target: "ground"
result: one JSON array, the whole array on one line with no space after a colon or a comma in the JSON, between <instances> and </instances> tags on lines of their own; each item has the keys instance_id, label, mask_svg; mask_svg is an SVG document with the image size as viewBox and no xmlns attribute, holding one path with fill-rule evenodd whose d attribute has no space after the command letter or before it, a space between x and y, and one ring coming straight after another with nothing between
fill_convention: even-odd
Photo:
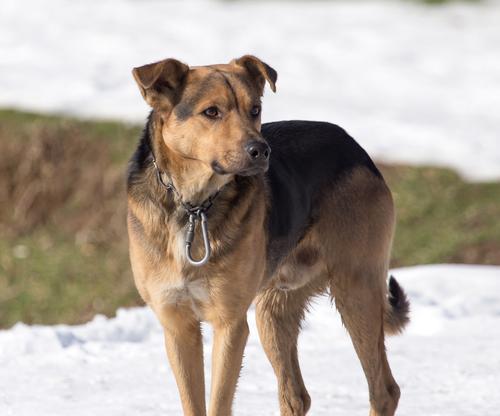
<instances>
[{"instance_id":1,"label":"ground","mask_svg":"<svg viewBox=\"0 0 500 416\"><path fill-rule=\"evenodd\" d=\"M129 264L125 222L126 202L124 174L127 160L137 142L140 126L118 122L84 121L58 116L47 116L16 111L0 110L0 179L4 185L0 189L0 268L0 328L8 327L19 321L38 324L86 322L97 313L113 316L117 307L142 305L134 285ZM441 168L378 164L394 194L398 223L392 259L392 267L432 263L467 263L500 264L500 182L469 183L452 171Z\"/></svg>"},{"instance_id":2,"label":"ground","mask_svg":"<svg viewBox=\"0 0 500 416\"><path fill-rule=\"evenodd\" d=\"M163 349L162 333L155 317L148 308L120 309L116 318L97 317L90 323L80 326L29 326L18 324L8 331L0 331L0 407L3 415L78 416L99 415L136 416L180 415L181 411L176 386ZM397 269L392 271L409 295L412 304L411 323L403 335L387 339L388 353L393 372L403 392L398 414L405 416L497 416L500 400L498 392L500 360L500 267L439 265ZM314 416L345 415L367 415L367 386L361 368L338 314L327 298L321 298L316 301L304 327L299 347L304 376L313 402L310 414ZM252 308L248 315L251 333L248 343L234 408L236 415L279 416L275 377L259 344ZM211 330L204 326L207 383L209 387Z\"/></svg>"}]
</instances>

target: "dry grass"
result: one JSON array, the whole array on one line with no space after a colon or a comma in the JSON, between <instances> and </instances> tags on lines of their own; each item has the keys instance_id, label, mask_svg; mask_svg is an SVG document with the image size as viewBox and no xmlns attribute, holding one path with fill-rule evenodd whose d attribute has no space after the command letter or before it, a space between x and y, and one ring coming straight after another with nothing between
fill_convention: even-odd
<instances>
[{"instance_id":1,"label":"dry grass","mask_svg":"<svg viewBox=\"0 0 500 416\"><path fill-rule=\"evenodd\" d=\"M112 122L90 122L3 110L0 114L0 327L7 327L18 321L31 323L84 322L97 313L113 315L118 307L136 305L141 303L134 287L128 260L125 220L126 211L125 180L126 161L134 149L140 128ZM383 166L382 170L394 194L398 213L398 226L394 250L393 265L444 262L500 264L500 183L466 184L452 171L430 167Z\"/></svg>"},{"instance_id":2,"label":"dry grass","mask_svg":"<svg viewBox=\"0 0 500 416\"><path fill-rule=\"evenodd\" d=\"M128 306L141 303L134 289L127 256L124 153L115 147L118 140L130 152L138 130L113 123L102 123L97 127L88 123L72 120L23 115L6 112L0 118L0 249L0 326L7 326L19 320L32 323L65 321L78 322L87 320L97 313L112 315L118 306Z\"/></svg>"},{"instance_id":3,"label":"dry grass","mask_svg":"<svg viewBox=\"0 0 500 416\"><path fill-rule=\"evenodd\" d=\"M0 231L4 234L14 236L26 235L41 226L53 225L65 232L74 233L80 243L101 243L109 240L109 231L115 239L121 226L124 213L123 202L123 173L121 168L110 164L109 149L97 142L88 140L74 127L55 129L44 126L35 126L26 140L2 141L0 157L0 178L6 182L0 189L0 214L3 219ZM68 212L73 207L78 207L77 215L73 212ZM0 136L6 136L0 128ZM107 235L103 235L103 225Z\"/></svg>"}]
</instances>

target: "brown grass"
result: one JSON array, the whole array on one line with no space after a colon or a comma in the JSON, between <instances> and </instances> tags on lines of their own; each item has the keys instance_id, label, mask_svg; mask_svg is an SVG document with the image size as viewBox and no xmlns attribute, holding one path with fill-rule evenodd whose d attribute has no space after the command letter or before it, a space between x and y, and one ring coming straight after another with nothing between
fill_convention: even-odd
<instances>
[{"instance_id":1,"label":"brown grass","mask_svg":"<svg viewBox=\"0 0 500 416\"><path fill-rule=\"evenodd\" d=\"M110 140L110 128L87 128L86 123L68 120L57 122L41 122L36 118L20 125L8 121L0 124L0 267L0 326L13 323L18 320L30 322L85 321L97 313L113 314L118 306L141 304L134 288L127 257L125 175L125 162L118 151L120 161L116 161L116 140ZM138 129L123 129L122 146L132 143ZM97 130L107 131L103 135Z\"/></svg>"},{"instance_id":2,"label":"brown grass","mask_svg":"<svg viewBox=\"0 0 500 416\"><path fill-rule=\"evenodd\" d=\"M30 234L38 227L52 225L64 232L73 233L80 243L88 242L94 244L106 243L123 236L123 219L125 214L124 197L124 176L123 167L110 163L109 149L101 144L82 136L81 131L71 126L60 129L55 129L36 125L26 140L2 140L0 148L0 178L2 182L0 189L0 233L14 237ZM5 137L4 131L0 127L0 137Z\"/></svg>"},{"instance_id":3,"label":"brown grass","mask_svg":"<svg viewBox=\"0 0 500 416\"><path fill-rule=\"evenodd\" d=\"M142 304L135 290L129 264L125 219L126 215L125 177L126 161L134 149L140 128L119 123L79 121L62 117L50 117L4 110L0 110L0 327L7 327L20 320L29 323L85 322L97 313L113 315L118 307ZM398 226L394 248L393 265L402 266L423 263L443 262L500 264L500 183L467 184L453 171L430 167L382 166L382 170L394 194L398 215Z\"/></svg>"}]
</instances>

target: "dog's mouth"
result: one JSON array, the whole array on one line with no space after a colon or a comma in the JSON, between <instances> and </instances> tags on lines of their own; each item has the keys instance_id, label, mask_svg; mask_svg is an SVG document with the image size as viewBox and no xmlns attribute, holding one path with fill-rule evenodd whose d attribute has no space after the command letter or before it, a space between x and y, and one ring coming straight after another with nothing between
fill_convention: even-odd
<instances>
[{"instance_id":1,"label":"dog's mouth","mask_svg":"<svg viewBox=\"0 0 500 416\"><path fill-rule=\"evenodd\" d=\"M251 176L267 172L269 165L267 161L263 163L254 164L250 164L241 168L235 169L231 169L223 167L218 161L214 161L210 164L214 172L220 175L225 175L232 174L240 176Z\"/></svg>"},{"instance_id":2,"label":"dog's mouth","mask_svg":"<svg viewBox=\"0 0 500 416\"><path fill-rule=\"evenodd\" d=\"M218 161L212 161L211 166L214 172L220 175L225 175L230 173L224 168L222 166Z\"/></svg>"},{"instance_id":3,"label":"dog's mouth","mask_svg":"<svg viewBox=\"0 0 500 416\"><path fill-rule=\"evenodd\" d=\"M261 166L252 166L246 169L242 170L237 173L237 175L242 176L251 176L267 172L269 166L268 162L264 164L259 165Z\"/></svg>"}]
</instances>

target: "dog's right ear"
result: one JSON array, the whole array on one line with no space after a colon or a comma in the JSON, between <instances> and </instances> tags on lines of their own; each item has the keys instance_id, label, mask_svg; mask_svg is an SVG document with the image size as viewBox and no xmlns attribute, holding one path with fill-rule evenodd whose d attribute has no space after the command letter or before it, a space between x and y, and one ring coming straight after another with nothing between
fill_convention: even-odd
<instances>
[{"instance_id":1,"label":"dog's right ear","mask_svg":"<svg viewBox=\"0 0 500 416\"><path fill-rule=\"evenodd\" d=\"M155 109L169 111L173 106L177 99L184 80L189 70L189 66L175 59L168 59L158 62L134 68L132 73L146 102Z\"/></svg>"},{"instance_id":2,"label":"dog's right ear","mask_svg":"<svg viewBox=\"0 0 500 416\"><path fill-rule=\"evenodd\" d=\"M276 92L277 73L274 69L258 58L252 55L246 55L236 59L232 60L229 64L237 65L246 69L254 79L258 81L261 92L263 91L266 79L269 84L272 91Z\"/></svg>"}]
</instances>

